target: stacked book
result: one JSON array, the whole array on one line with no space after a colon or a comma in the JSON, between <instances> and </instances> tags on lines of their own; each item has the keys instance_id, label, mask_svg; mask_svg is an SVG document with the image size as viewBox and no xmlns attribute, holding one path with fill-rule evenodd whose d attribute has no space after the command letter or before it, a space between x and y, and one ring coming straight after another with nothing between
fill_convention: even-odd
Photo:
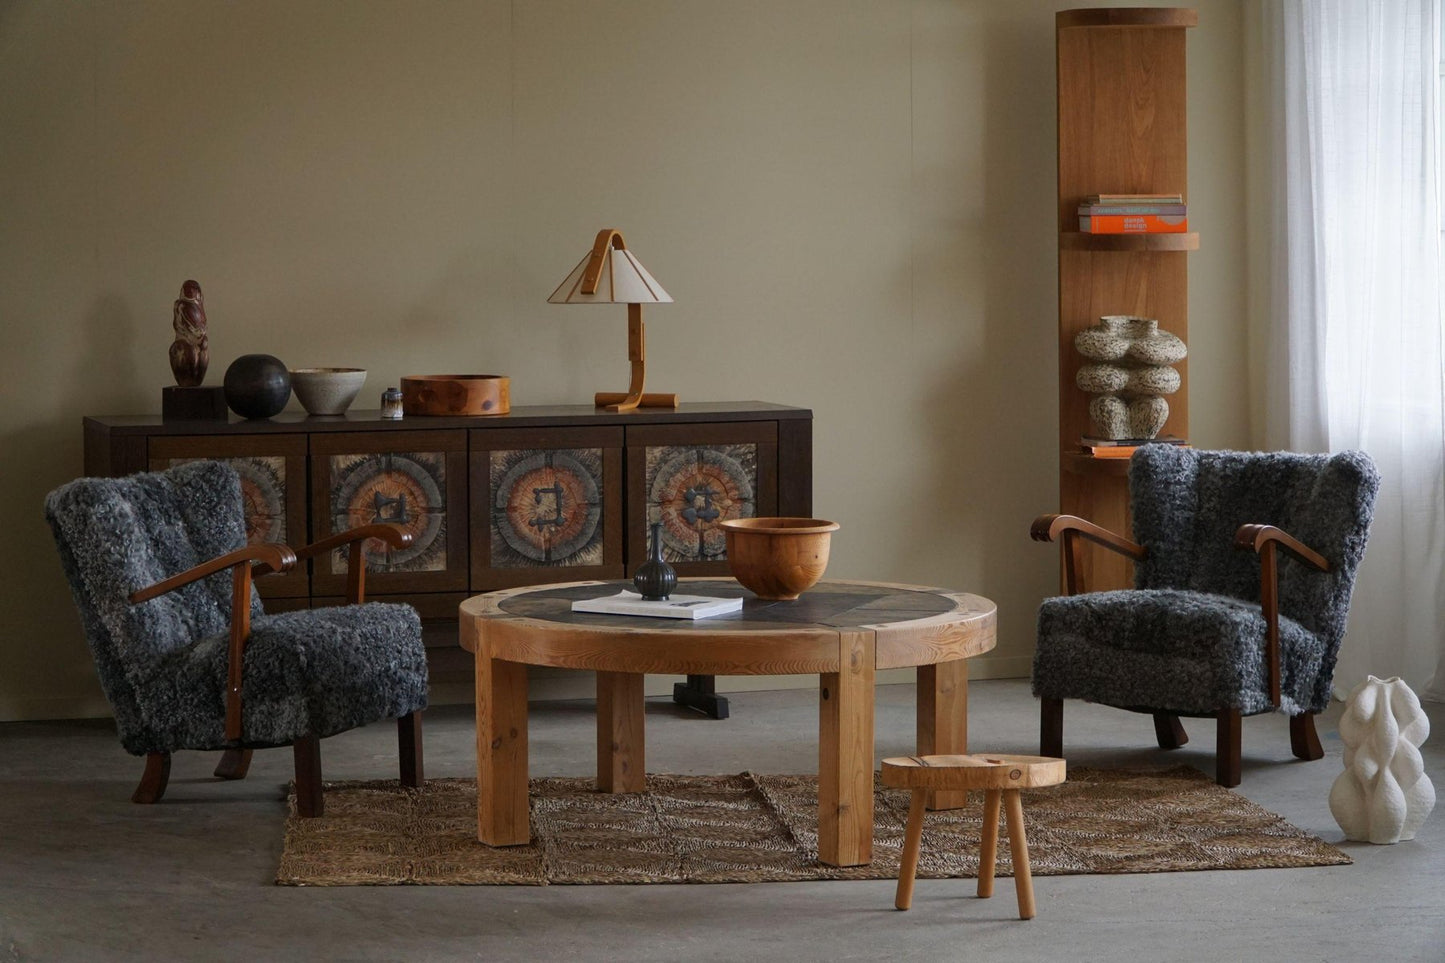
<instances>
[{"instance_id":1,"label":"stacked book","mask_svg":"<svg viewBox=\"0 0 1445 963\"><path fill-rule=\"evenodd\" d=\"M1084 436L1081 441L1081 450L1095 458L1130 458L1140 445L1153 444L1162 444L1189 447L1184 439L1171 435L1146 439L1103 439Z\"/></svg>"},{"instance_id":2,"label":"stacked book","mask_svg":"<svg viewBox=\"0 0 1445 963\"><path fill-rule=\"evenodd\" d=\"M726 598L673 594L661 600L645 600L640 594L625 589L615 595L573 601L571 607L574 612L643 616L674 619L695 620L741 611L744 603L742 597Z\"/></svg>"},{"instance_id":3,"label":"stacked book","mask_svg":"<svg viewBox=\"0 0 1445 963\"><path fill-rule=\"evenodd\" d=\"M1107 234L1158 233L1183 233L1187 231L1186 206L1180 193L1167 194L1095 194L1087 196L1078 208L1080 231L1086 233Z\"/></svg>"}]
</instances>

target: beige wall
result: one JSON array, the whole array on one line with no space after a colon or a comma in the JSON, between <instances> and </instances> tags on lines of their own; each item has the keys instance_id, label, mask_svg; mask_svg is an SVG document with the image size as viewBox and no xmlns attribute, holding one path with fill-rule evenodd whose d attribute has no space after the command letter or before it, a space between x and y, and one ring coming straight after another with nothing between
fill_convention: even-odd
<instances>
[{"instance_id":1,"label":"beige wall","mask_svg":"<svg viewBox=\"0 0 1445 963\"><path fill-rule=\"evenodd\" d=\"M662 0L478 2L82 2L21 0L0 5L0 382L0 504L5 504L9 550L0 555L0 719L105 712L40 509L44 492L79 473L81 415L155 411L168 374L170 304L188 276L205 286L215 382L238 353L269 351L291 364L367 366L366 406L402 373L457 369L509 373L515 404L587 402L593 391L625 385L624 312L543 303L602 226L616 226L677 302L650 311L649 386L694 400L769 399L815 409L816 513L840 521L831 574L963 586L1000 603L1000 645L977 674L1027 675L1035 605L1055 585L1055 554L1025 537L1029 518L1056 505L1053 11L1070 3L992 0ZM1239 2L1206 0L1190 43L1191 212L1205 243L1191 258L1191 407L1195 441L1211 446L1246 443L1249 401L1243 387L1243 147Z\"/></svg>"}]
</instances>

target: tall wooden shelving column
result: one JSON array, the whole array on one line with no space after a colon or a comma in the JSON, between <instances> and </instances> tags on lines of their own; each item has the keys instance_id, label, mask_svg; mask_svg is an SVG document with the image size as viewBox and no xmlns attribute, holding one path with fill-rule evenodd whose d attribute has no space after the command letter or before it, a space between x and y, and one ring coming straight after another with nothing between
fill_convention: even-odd
<instances>
[{"instance_id":1,"label":"tall wooden shelving column","mask_svg":"<svg viewBox=\"0 0 1445 963\"><path fill-rule=\"evenodd\" d=\"M1187 341L1187 251L1198 249L1198 234L1095 235L1078 232L1077 206L1086 195L1097 193L1175 193L1187 195L1185 29L1197 25L1196 10L1171 8L1072 9L1056 13L1058 132L1060 433L1061 509L1119 532L1129 532L1126 460L1094 458L1080 451L1080 437L1089 433L1088 397L1074 382L1082 360L1072 345L1076 334L1105 315L1139 315L1157 319L1161 327ZM1132 566L1113 552L1085 552L1082 564L1083 585L1092 591L1132 586ZM1169 396L1170 416L1161 433L1188 438L1188 375L1186 361L1178 366L1183 382L1177 394Z\"/></svg>"}]
</instances>

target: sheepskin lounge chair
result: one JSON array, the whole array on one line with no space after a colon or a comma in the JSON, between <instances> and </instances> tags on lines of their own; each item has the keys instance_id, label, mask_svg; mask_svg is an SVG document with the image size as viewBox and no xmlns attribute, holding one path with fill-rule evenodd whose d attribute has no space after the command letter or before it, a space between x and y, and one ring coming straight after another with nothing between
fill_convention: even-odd
<instances>
[{"instance_id":1,"label":"sheepskin lounge chair","mask_svg":"<svg viewBox=\"0 0 1445 963\"><path fill-rule=\"evenodd\" d=\"M244 778L253 749L292 745L294 753L298 812L317 817L323 812L319 739L384 718L398 719L402 783L413 787L422 783L421 714L427 699L427 669L418 614L407 605L364 603L364 540L378 537L399 548L411 539L396 526L370 525L297 549L275 544L246 545L240 484L236 471L222 462L195 462L164 471L119 478L83 478L60 487L46 498L46 512L124 748L148 761L134 802L155 803L165 792L172 752L182 749L223 751L217 777ZM252 576L288 570L300 560L345 546L349 547L350 605L266 615Z\"/></svg>"},{"instance_id":2,"label":"sheepskin lounge chair","mask_svg":"<svg viewBox=\"0 0 1445 963\"><path fill-rule=\"evenodd\" d=\"M1071 515L1043 515L1032 523L1034 540L1062 542L1067 596L1044 600L1039 613L1032 686L1041 703L1041 755L1062 756L1064 699L1077 699L1153 714L1159 747L1176 748L1187 741L1179 716L1215 718L1217 783L1233 787L1241 781L1241 717L1271 711L1289 713L1293 755L1304 760L1323 756L1312 718L1326 708L1357 566L1363 555L1379 480L1372 462L1362 452L1316 455L1200 451L1160 444L1140 447L1128 466L1134 542ZM1136 589L1078 593L1076 572L1083 540L1134 560Z\"/></svg>"}]
</instances>

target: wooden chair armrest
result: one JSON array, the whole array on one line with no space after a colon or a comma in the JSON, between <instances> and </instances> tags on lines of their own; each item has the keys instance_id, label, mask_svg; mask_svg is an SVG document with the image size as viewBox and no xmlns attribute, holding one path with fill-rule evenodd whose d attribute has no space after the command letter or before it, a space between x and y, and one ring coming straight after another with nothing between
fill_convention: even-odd
<instances>
[{"instance_id":1,"label":"wooden chair armrest","mask_svg":"<svg viewBox=\"0 0 1445 963\"><path fill-rule=\"evenodd\" d=\"M133 603L144 602L226 569L252 562L256 562L256 569L264 571L284 572L290 570L297 563L297 554L286 545L269 543L250 545L213 559L132 593L128 599ZM252 570L247 566L248 575Z\"/></svg>"},{"instance_id":2,"label":"wooden chair armrest","mask_svg":"<svg viewBox=\"0 0 1445 963\"><path fill-rule=\"evenodd\" d=\"M237 742L242 738L242 676L245 646L250 634L252 572L283 572L291 569L297 563L297 555L290 547L282 544L263 543L244 547L132 593L130 600L134 603L144 602L202 578L230 568L233 582L227 670L225 736L228 741Z\"/></svg>"},{"instance_id":3,"label":"wooden chair armrest","mask_svg":"<svg viewBox=\"0 0 1445 963\"><path fill-rule=\"evenodd\" d=\"M1291 552L1296 557L1322 572L1329 572L1331 567L1328 561L1321 555L1278 527L1262 524L1244 524L1236 531L1234 542L1235 548L1262 553L1268 544L1275 543Z\"/></svg>"},{"instance_id":4,"label":"wooden chair armrest","mask_svg":"<svg viewBox=\"0 0 1445 963\"><path fill-rule=\"evenodd\" d=\"M347 600L349 604L359 604L365 600L365 542L372 538L381 539L393 548L402 548L413 543L413 535L396 524L374 523L334 534L296 550L297 558L310 558L343 546L349 546L347 578Z\"/></svg>"},{"instance_id":5,"label":"wooden chair armrest","mask_svg":"<svg viewBox=\"0 0 1445 963\"><path fill-rule=\"evenodd\" d=\"M401 548L410 545L414 536L397 525L385 523L376 523L343 531L295 549L297 559L307 559L342 546L372 538L378 538L385 541L393 548Z\"/></svg>"},{"instance_id":6,"label":"wooden chair armrest","mask_svg":"<svg viewBox=\"0 0 1445 963\"><path fill-rule=\"evenodd\" d=\"M1051 542L1072 534L1124 555L1136 561L1143 559L1146 554L1146 548L1109 530L1076 516L1056 514L1048 514L1037 517L1031 527L1030 535L1035 541Z\"/></svg>"},{"instance_id":7,"label":"wooden chair armrest","mask_svg":"<svg viewBox=\"0 0 1445 963\"><path fill-rule=\"evenodd\" d=\"M1238 549L1256 551L1260 556L1261 572L1260 602L1262 615L1266 624L1265 667L1272 705L1277 708L1281 705L1281 663L1278 621L1279 613L1277 563L1277 547L1283 547L1292 554L1321 572L1328 572L1331 567L1325 558L1284 531L1274 526L1263 524L1245 524L1237 528L1233 544Z\"/></svg>"},{"instance_id":8,"label":"wooden chair armrest","mask_svg":"<svg viewBox=\"0 0 1445 963\"><path fill-rule=\"evenodd\" d=\"M1079 539L1087 540L1136 561L1143 559L1147 553L1145 548L1113 532L1077 516L1058 514L1045 514L1035 519L1031 526L1030 535L1033 540L1047 542L1060 541L1064 567L1065 594L1074 595L1079 589L1079 575L1083 561L1077 543Z\"/></svg>"}]
</instances>

